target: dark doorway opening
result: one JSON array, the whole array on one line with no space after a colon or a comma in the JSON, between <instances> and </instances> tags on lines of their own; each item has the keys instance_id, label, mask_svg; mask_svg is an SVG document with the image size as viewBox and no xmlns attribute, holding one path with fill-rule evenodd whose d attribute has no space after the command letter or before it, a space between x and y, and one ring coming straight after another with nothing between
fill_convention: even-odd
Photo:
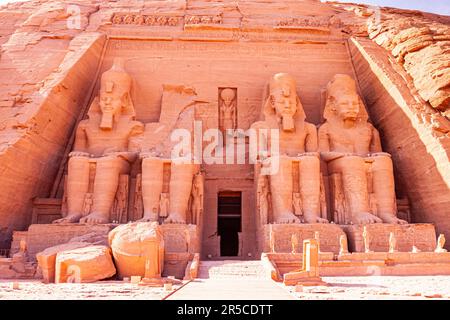
<instances>
[{"instance_id":1,"label":"dark doorway opening","mask_svg":"<svg viewBox=\"0 0 450 320\"><path fill-rule=\"evenodd\" d=\"M220 252L221 256L238 256L239 252L239 238L238 233L241 232L241 208L242 196L241 192L223 191L225 192L219 192L218 197L218 234L220 237Z\"/></svg>"}]
</instances>

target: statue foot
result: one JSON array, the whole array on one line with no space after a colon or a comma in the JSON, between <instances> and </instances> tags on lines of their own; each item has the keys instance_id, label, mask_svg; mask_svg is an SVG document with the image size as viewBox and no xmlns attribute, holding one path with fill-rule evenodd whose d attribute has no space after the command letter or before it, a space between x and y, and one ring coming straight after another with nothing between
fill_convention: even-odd
<instances>
[{"instance_id":1,"label":"statue foot","mask_svg":"<svg viewBox=\"0 0 450 320\"><path fill-rule=\"evenodd\" d=\"M304 219L305 223L328 223L330 222L326 219L313 215L315 216L305 216Z\"/></svg>"},{"instance_id":2,"label":"statue foot","mask_svg":"<svg viewBox=\"0 0 450 320\"><path fill-rule=\"evenodd\" d=\"M51 223L57 224L68 223L76 223L80 221L81 215L82 214L72 214L60 219L55 220Z\"/></svg>"},{"instance_id":3,"label":"statue foot","mask_svg":"<svg viewBox=\"0 0 450 320\"><path fill-rule=\"evenodd\" d=\"M93 212L95 213L92 213L87 216L80 219L80 223L95 224L105 224L109 223L109 219L102 214L97 213Z\"/></svg>"},{"instance_id":4,"label":"statue foot","mask_svg":"<svg viewBox=\"0 0 450 320\"><path fill-rule=\"evenodd\" d=\"M169 215L164 221L165 224L186 224L186 223L185 219L184 219L178 215Z\"/></svg>"},{"instance_id":5,"label":"statue foot","mask_svg":"<svg viewBox=\"0 0 450 320\"><path fill-rule=\"evenodd\" d=\"M408 224L408 222L404 220L398 218L394 215L392 214L388 214L382 215L384 214L380 214L380 218L382 219L384 223L397 224L403 225Z\"/></svg>"},{"instance_id":6,"label":"statue foot","mask_svg":"<svg viewBox=\"0 0 450 320\"><path fill-rule=\"evenodd\" d=\"M275 223L283 224L300 223L301 223L300 219L295 216L295 215L291 213L288 213L283 215L277 219L276 219Z\"/></svg>"},{"instance_id":7,"label":"statue foot","mask_svg":"<svg viewBox=\"0 0 450 320\"><path fill-rule=\"evenodd\" d=\"M149 222L158 221L155 218L147 216L144 215L141 219L140 219L135 222Z\"/></svg>"},{"instance_id":8,"label":"statue foot","mask_svg":"<svg viewBox=\"0 0 450 320\"><path fill-rule=\"evenodd\" d=\"M361 212L363 213L359 213L352 219L353 223L358 224L364 224L381 223L383 222L381 219L367 212Z\"/></svg>"}]
</instances>

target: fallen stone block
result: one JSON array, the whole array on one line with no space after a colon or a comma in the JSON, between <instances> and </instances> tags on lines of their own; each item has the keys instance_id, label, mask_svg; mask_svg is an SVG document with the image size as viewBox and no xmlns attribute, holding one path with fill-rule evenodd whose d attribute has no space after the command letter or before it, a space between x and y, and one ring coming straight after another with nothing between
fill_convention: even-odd
<instances>
[{"instance_id":1,"label":"fallen stone block","mask_svg":"<svg viewBox=\"0 0 450 320\"><path fill-rule=\"evenodd\" d=\"M59 252L56 257L55 268L55 283L75 282L76 283L93 282L111 277L116 274L116 269L113 262L110 249L105 246L97 245L95 246L90 246Z\"/></svg>"}]
</instances>

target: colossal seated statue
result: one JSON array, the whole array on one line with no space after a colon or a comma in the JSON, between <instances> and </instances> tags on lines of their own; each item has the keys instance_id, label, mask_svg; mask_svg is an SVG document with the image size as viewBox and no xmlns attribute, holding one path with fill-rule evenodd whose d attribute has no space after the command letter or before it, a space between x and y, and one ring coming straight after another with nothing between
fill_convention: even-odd
<instances>
[{"instance_id":1,"label":"colossal seated statue","mask_svg":"<svg viewBox=\"0 0 450 320\"><path fill-rule=\"evenodd\" d=\"M257 142L264 145L275 143L279 144L279 154L266 154L263 162L273 163L278 160L279 166L271 166L271 171L267 179L257 178L263 185L257 187L259 197L268 197L268 192L263 190L269 185L272 213L271 221L262 221L264 225L269 222L276 223L327 223L328 221L320 217L320 163L317 151L317 131L314 125L305 121L306 116L299 98L296 92L296 82L291 75L284 73L278 73L271 78L268 88L268 94L263 107L263 121L254 122L251 128L258 132L257 137L264 137ZM259 199L258 201L263 218L265 220L267 215L267 199ZM293 202L294 198L298 198L296 213L301 212L303 218L301 219L295 215ZM279 142L271 136L271 129L279 130ZM266 131L267 135L259 134Z\"/></svg>"},{"instance_id":2,"label":"colossal seated statue","mask_svg":"<svg viewBox=\"0 0 450 320\"><path fill-rule=\"evenodd\" d=\"M182 158L172 159L158 157L151 153L141 153L142 161L142 195L144 211L143 218L139 221L157 221L161 215L160 199L163 194L169 198L168 213L164 221L166 223L174 223L185 224L187 221L187 213L189 210L189 204L195 176L200 171L200 166L188 160ZM165 178L164 164L169 165L170 171ZM164 192L165 179L168 184L168 192Z\"/></svg>"},{"instance_id":3,"label":"colossal seated statue","mask_svg":"<svg viewBox=\"0 0 450 320\"><path fill-rule=\"evenodd\" d=\"M334 210L341 211L345 217L334 222L361 224L385 222L386 223L404 224L408 222L396 218L396 203L392 160L389 154L382 151L379 133L368 121L368 115L361 99L357 93L355 81L348 75L337 74L330 82L327 87L327 95L324 113L325 123L319 127L319 149L322 157L327 163L330 176L337 175L342 189L343 198L341 207Z\"/></svg>"},{"instance_id":4,"label":"colossal seated statue","mask_svg":"<svg viewBox=\"0 0 450 320\"><path fill-rule=\"evenodd\" d=\"M125 72L123 59L116 58L111 69L105 72L102 76L99 96L94 99L90 107L87 119L80 122L77 129L73 151L69 154L67 186L67 205L68 213L66 217L54 221L54 223L109 223L111 210L119 182L119 175L129 173L131 163L136 159L137 153L132 146L131 137L143 132L144 128L142 123L134 120L135 114L130 92L132 81L131 76ZM86 208L85 203L89 190L91 164L95 166L95 174L93 190L89 212L84 212Z\"/></svg>"}]
</instances>

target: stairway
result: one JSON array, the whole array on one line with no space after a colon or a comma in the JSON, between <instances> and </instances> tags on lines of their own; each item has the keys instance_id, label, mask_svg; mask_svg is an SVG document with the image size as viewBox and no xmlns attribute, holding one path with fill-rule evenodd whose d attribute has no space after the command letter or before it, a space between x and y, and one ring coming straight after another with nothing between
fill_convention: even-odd
<instances>
[{"instance_id":1,"label":"stairway","mask_svg":"<svg viewBox=\"0 0 450 320\"><path fill-rule=\"evenodd\" d=\"M199 267L199 273L198 278L205 279L239 279L244 278L257 279L266 278L270 279L270 275L268 275L262 264L260 260L221 260L219 261L201 261Z\"/></svg>"}]
</instances>

